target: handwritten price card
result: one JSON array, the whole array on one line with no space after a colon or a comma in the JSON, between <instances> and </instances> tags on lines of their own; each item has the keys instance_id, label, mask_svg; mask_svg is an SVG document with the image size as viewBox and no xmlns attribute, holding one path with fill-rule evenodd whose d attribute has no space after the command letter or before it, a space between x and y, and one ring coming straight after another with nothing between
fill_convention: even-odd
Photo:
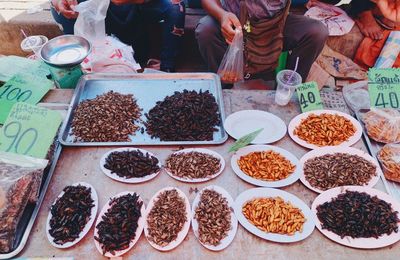
<instances>
[{"instance_id":1,"label":"handwritten price card","mask_svg":"<svg viewBox=\"0 0 400 260\"><path fill-rule=\"evenodd\" d=\"M27 74L16 74L1 87L0 88L0 124L4 123L13 105L18 102L25 102L31 104L37 104L42 98L50 89L53 85L51 81L46 79L40 78L33 75Z\"/></svg>"},{"instance_id":2,"label":"handwritten price card","mask_svg":"<svg viewBox=\"0 0 400 260\"><path fill-rule=\"evenodd\" d=\"M54 140L62 120L61 116L57 111L53 111L48 109L25 103L21 102L14 104L4 125L0 130L0 151L10 152L40 158L45 158L50 147Z\"/></svg>"},{"instance_id":3,"label":"handwritten price card","mask_svg":"<svg viewBox=\"0 0 400 260\"><path fill-rule=\"evenodd\" d=\"M369 80L368 84L368 88L370 99L371 107L382 108L400 108L400 69L381 69L371 68L368 73Z\"/></svg>"},{"instance_id":4,"label":"handwritten price card","mask_svg":"<svg viewBox=\"0 0 400 260\"><path fill-rule=\"evenodd\" d=\"M320 93L316 82L308 82L301 85L296 89L299 100L301 110L303 113L308 111L315 110L323 109L323 105L321 101Z\"/></svg>"}]
</instances>

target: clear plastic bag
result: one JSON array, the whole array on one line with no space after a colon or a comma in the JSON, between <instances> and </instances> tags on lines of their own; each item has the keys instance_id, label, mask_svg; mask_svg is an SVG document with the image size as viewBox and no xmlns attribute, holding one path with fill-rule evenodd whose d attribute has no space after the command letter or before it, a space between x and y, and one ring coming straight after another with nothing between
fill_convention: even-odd
<instances>
[{"instance_id":1,"label":"clear plastic bag","mask_svg":"<svg viewBox=\"0 0 400 260\"><path fill-rule=\"evenodd\" d=\"M400 144L387 144L380 150L378 154L378 158L382 165L384 175L386 179L400 183Z\"/></svg>"},{"instance_id":2,"label":"clear plastic bag","mask_svg":"<svg viewBox=\"0 0 400 260\"><path fill-rule=\"evenodd\" d=\"M362 117L369 137L378 142L385 143L395 143L400 142L400 113L398 110L389 108L381 109L371 108L371 110Z\"/></svg>"},{"instance_id":3,"label":"clear plastic bag","mask_svg":"<svg viewBox=\"0 0 400 260\"><path fill-rule=\"evenodd\" d=\"M370 101L368 89L368 81L360 81L355 83L344 86L342 91L343 93L344 98L348 106L355 112L359 111L361 109L368 109L372 106L370 106Z\"/></svg>"},{"instance_id":4,"label":"clear plastic bag","mask_svg":"<svg viewBox=\"0 0 400 260\"><path fill-rule=\"evenodd\" d=\"M105 26L105 20L110 2L110 0L88 0L77 5L74 10L79 13L79 14L74 27L74 34L88 39L92 45L92 50L91 52L81 65L84 72L123 73L134 73L141 68L134 58L134 52L131 46L125 44L115 37L109 36L106 35Z\"/></svg>"},{"instance_id":5,"label":"clear plastic bag","mask_svg":"<svg viewBox=\"0 0 400 260\"><path fill-rule=\"evenodd\" d=\"M46 160L33 158L28 156L24 156L10 153L0 152L0 253L6 253L11 251L14 242L17 226L20 219L28 202L36 202L39 193L40 183L42 179L43 171L47 165L48 161Z\"/></svg>"},{"instance_id":6,"label":"clear plastic bag","mask_svg":"<svg viewBox=\"0 0 400 260\"><path fill-rule=\"evenodd\" d=\"M74 34L85 38L92 42L106 37L105 24L105 20L107 12L110 2L110 0L90 0L81 3L76 6L74 10L79 13L78 17L74 26Z\"/></svg>"},{"instance_id":7,"label":"clear plastic bag","mask_svg":"<svg viewBox=\"0 0 400 260\"><path fill-rule=\"evenodd\" d=\"M217 72L220 77L222 82L227 83L234 83L238 82L243 81L244 77L243 73L244 67L244 55L243 50L244 52L243 39L243 34L241 30L236 30L235 35L231 44L228 48L224 56Z\"/></svg>"}]
</instances>

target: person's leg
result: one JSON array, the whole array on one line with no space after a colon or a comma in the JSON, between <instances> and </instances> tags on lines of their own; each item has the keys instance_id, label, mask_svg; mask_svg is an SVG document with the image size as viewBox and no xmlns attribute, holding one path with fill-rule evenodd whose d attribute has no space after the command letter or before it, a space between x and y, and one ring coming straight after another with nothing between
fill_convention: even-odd
<instances>
[{"instance_id":1,"label":"person's leg","mask_svg":"<svg viewBox=\"0 0 400 260\"><path fill-rule=\"evenodd\" d=\"M196 27L195 31L195 35L197 40L200 53L207 65L209 71L216 73L225 53L228 46L224 38L221 33L220 25L215 19L210 16L204 16L199 22Z\"/></svg>"},{"instance_id":2,"label":"person's leg","mask_svg":"<svg viewBox=\"0 0 400 260\"><path fill-rule=\"evenodd\" d=\"M182 40L182 35L184 34L185 12L185 6L183 0L154 0L140 6L141 15L146 21L153 22L157 22L164 20L163 25L163 35L161 51L161 70L166 71L175 71L175 66L176 58L178 54Z\"/></svg>"},{"instance_id":3,"label":"person's leg","mask_svg":"<svg viewBox=\"0 0 400 260\"><path fill-rule=\"evenodd\" d=\"M289 52L287 63L287 69L294 69L297 57L299 57L299 65L297 70L302 77L303 81L306 81L311 66L322 50L329 35L328 29L319 21L300 15L289 14L287 18L283 34L284 36L284 50Z\"/></svg>"}]
</instances>

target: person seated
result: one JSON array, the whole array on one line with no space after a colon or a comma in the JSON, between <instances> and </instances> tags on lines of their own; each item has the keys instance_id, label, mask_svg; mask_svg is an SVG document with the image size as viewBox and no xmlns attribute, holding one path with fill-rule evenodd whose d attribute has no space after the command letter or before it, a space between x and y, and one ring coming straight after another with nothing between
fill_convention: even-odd
<instances>
[{"instance_id":1,"label":"person seated","mask_svg":"<svg viewBox=\"0 0 400 260\"><path fill-rule=\"evenodd\" d=\"M122 42L132 45L135 52L135 59L140 63L145 63L148 58L148 47L146 27L147 23L158 23L163 20L162 26L163 31L162 36L161 59L161 63L160 67L162 71L171 72L175 71L175 61L180 48L181 39L184 32L185 12L185 6L182 0L111 0L107 13L105 23L107 33L116 35ZM51 0L52 7L51 12L56 22L62 25L64 34L73 34L75 21L79 14L74 11L74 7L85 0Z\"/></svg>"},{"instance_id":2,"label":"person seated","mask_svg":"<svg viewBox=\"0 0 400 260\"><path fill-rule=\"evenodd\" d=\"M299 63L297 71L302 77L303 82L307 79L308 74L313 63L322 50L327 39L328 35L328 29L319 21L302 16L304 15L287 14L290 4L290 0L273 0L265 1L249 0L244 2L248 10L249 16L256 20L275 19L278 17L276 25L271 27L282 28L282 32L277 33L283 38L277 38L277 41L283 41L283 51L289 51L287 62L287 69L294 69L298 57ZM200 52L207 64L210 72L217 72L219 66L225 53L235 34L235 29L242 29L245 24L240 22L240 10L241 0L202 0L203 8L207 11L209 15L202 18L197 25L195 32ZM267 46L264 51L269 53L274 46ZM266 38L275 39L276 35L267 35ZM280 53L274 56L277 60ZM272 45L277 44L274 39ZM261 77L263 75L255 75Z\"/></svg>"}]
</instances>

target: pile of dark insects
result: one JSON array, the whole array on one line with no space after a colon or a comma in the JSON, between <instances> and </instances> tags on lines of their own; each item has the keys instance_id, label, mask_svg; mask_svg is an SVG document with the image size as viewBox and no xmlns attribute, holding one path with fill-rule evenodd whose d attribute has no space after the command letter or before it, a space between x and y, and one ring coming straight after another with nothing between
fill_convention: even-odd
<instances>
[{"instance_id":1,"label":"pile of dark insects","mask_svg":"<svg viewBox=\"0 0 400 260\"><path fill-rule=\"evenodd\" d=\"M94 206L94 202L91 196L91 188L79 185L77 186L68 186L63 189L64 193L61 197L57 199L55 203L51 208L52 217L50 220L50 228L49 232L53 239L54 243L62 245L68 242L72 242L77 239L87 223L90 219L91 214L91 210Z\"/></svg>"},{"instance_id":2,"label":"pile of dark insects","mask_svg":"<svg viewBox=\"0 0 400 260\"><path fill-rule=\"evenodd\" d=\"M181 197L177 191L178 190L172 189L174 190L167 190L163 192L158 196L154 205L150 211L147 217L148 231L148 239L161 247L165 247L173 241L177 239L179 233L182 229L185 223L188 219L186 212L186 206L184 198Z\"/></svg>"},{"instance_id":3,"label":"pile of dark insects","mask_svg":"<svg viewBox=\"0 0 400 260\"><path fill-rule=\"evenodd\" d=\"M95 98L90 100L86 100L79 103L74 112L71 129L72 133L75 137L75 141L92 142L121 142L130 141L129 135L133 134L138 130L139 126L135 124L139 119L141 115L141 110L137 104L135 99L131 93L126 95L111 91L104 94L99 95Z\"/></svg>"},{"instance_id":4,"label":"pile of dark insects","mask_svg":"<svg viewBox=\"0 0 400 260\"><path fill-rule=\"evenodd\" d=\"M155 157L146 152L145 155L142 151L138 150L130 150L128 151L116 151L111 153L105 160L104 167L119 176L127 179L132 178L139 178L156 173L161 169L158 164L159 160Z\"/></svg>"},{"instance_id":5,"label":"pile of dark insects","mask_svg":"<svg viewBox=\"0 0 400 260\"><path fill-rule=\"evenodd\" d=\"M188 179L200 179L209 177L214 175L220 171L221 167L221 163L219 159L209 154L193 151L192 152L172 153L166 160L165 166L167 170L177 177Z\"/></svg>"},{"instance_id":6,"label":"pile of dark insects","mask_svg":"<svg viewBox=\"0 0 400 260\"><path fill-rule=\"evenodd\" d=\"M338 235L342 238L349 236L353 238L378 238L384 234L390 235L393 232L398 232L399 222L398 212L393 210L390 204L374 196L372 197L365 192L347 191L344 193L340 194L329 202L325 202L317 207L317 216L321 223L323 229L326 229Z\"/></svg>"},{"instance_id":7,"label":"pile of dark insects","mask_svg":"<svg viewBox=\"0 0 400 260\"><path fill-rule=\"evenodd\" d=\"M123 250L128 248L131 241L135 239L136 231L138 227L138 222L141 216L141 209L143 205L143 201L139 201L139 196L135 193L133 194L128 194L120 197L114 198L109 202L110 207L102 217L102 219L96 227L98 231L98 235L94 237L100 244L104 254L108 252L115 256L115 251Z\"/></svg>"},{"instance_id":8,"label":"pile of dark insects","mask_svg":"<svg viewBox=\"0 0 400 260\"><path fill-rule=\"evenodd\" d=\"M327 190L335 187L349 185L359 185L361 186L367 184L372 178L372 177L377 175L376 166L369 161L357 155L342 153L336 153L334 154L328 154L307 160L304 165L304 172L305 178L312 186L322 190Z\"/></svg>"},{"instance_id":9,"label":"pile of dark insects","mask_svg":"<svg viewBox=\"0 0 400 260\"><path fill-rule=\"evenodd\" d=\"M215 246L219 245L224 238L228 236L228 232L232 229L231 216L231 209L228 204L228 201L222 195L215 191L207 189L202 192L198 206L195 210L195 214L194 218L198 221L198 237L200 241L204 244Z\"/></svg>"},{"instance_id":10,"label":"pile of dark insects","mask_svg":"<svg viewBox=\"0 0 400 260\"><path fill-rule=\"evenodd\" d=\"M168 96L162 101L158 101L154 107L146 115L147 121L145 124L147 133L153 138L158 138L162 141L202 141L213 140L213 133L218 130L216 127L221 121L217 103L213 95L209 91L201 92L184 90L183 92L175 92L172 96Z\"/></svg>"}]
</instances>

